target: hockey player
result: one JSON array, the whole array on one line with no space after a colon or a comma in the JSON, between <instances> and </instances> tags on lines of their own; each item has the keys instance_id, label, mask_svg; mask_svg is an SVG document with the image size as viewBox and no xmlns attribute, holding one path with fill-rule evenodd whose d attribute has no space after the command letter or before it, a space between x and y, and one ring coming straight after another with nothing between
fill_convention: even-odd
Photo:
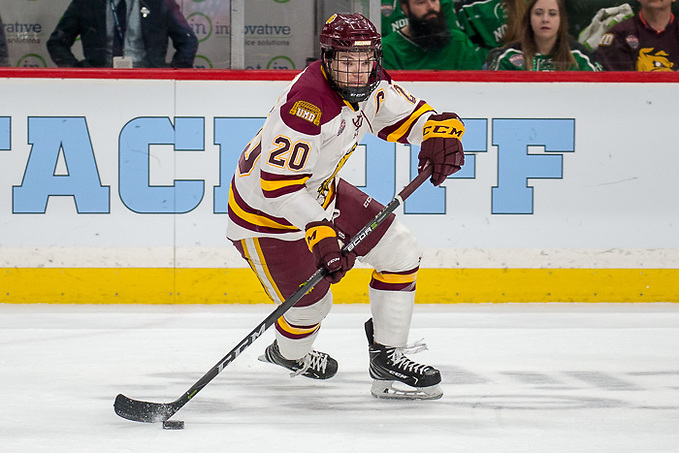
<instances>
[{"instance_id":1,"label":"hockey player","mask_svg":"<svg viewBox=\"0 0 679 453\"><path fill-rule=\"evenodd\" d=\"M329 354L312 349L321 323L330 310L333 299L329 284L337 283L354 264L356 258L374 268L369 290L372 317L365 325L369 342L370 374L374 381L371 392L374 396L388 398L433 399L441 397L440 372L433 367L413 362L404 355L414 304L416 276L422 252L413 234L392 215L349 255L342 255L340 242L352 236L379 213L383 206L336 175L367 132L389 141L421 145L420 166L429 161L433 164L432 183L437 186L464 164L464 156L460 140L465 127L456 113L436 113L433 108L394 83L381 66L381 38L371 21L359 14L335 14L325 23L320 36L322 59L311 64L290 83L270 112L263 126L242 152L231 186L229 202L227 235L257 275L268 295L275 303L281 303L322 265L330 273L275 323L275 339L260 359L289 369L293 374L325 380L335 375L339 365ZM396 382L407 384L406 389L391 386Z\"/></svg>"}]
</instances>

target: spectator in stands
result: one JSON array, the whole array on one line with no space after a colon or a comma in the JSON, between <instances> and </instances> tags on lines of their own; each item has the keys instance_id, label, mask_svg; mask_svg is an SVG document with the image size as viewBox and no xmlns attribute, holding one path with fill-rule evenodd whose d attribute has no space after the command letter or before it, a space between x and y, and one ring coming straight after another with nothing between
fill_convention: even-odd
<instances>
[{"instance_id":1,"label":"spectator in stands","mask_svg":"<svg viewBox=\"0 0 679 453\"><path fill-rule=\"evenodd\" d=\"M461 29L469 36L473 43L487 50L499 47L506 43L512 42L519 39L520 23L527 6L528 0L463 0L457 14Z\"/></svg>"},{"instance_id":2,"label":"spectator in stands","mask_svg":"<svg viewBox=\"0 0 679 453\"><path fill-rule=\"evenodd\" d=\"M9 66L9 62L7 42L6 41L4 29L4 25L0 17L0 66Z\"/></svg>"},{"instance_id":3,"label":"spectator in stands","mask_svg":"<svg viewBox=\"0 0 679 453\"><path fill-rule=\"evenodd\" d=\"M400 5L400 0L381 0L381 34L383 38L389 34L398 30L404 27L408 24L408 19ZM440 0L441 9L445 15L448 26L451 30L460 29L460 25L455 10L457 0Z\"/></svg>"},{"instance_id":4,"label":"spectator in stands","mask_svg":"<svg viewBox=\"0 0 679 453\"><path fill-rule=\"evenodd\" d=\"M521 22L520 40L505 46L497 59L491 62L489 68L499 70L551 71L562 70L601 71L600 65L591 58L583 46L569 36L568 31L568 23L565 11L564 0L531 0Z\"/></svg>"},{"instance_id":5,"label":"spectator in stands","mask_svg":"<svg viewBox=\"0 0 679 453\"><path fill-rule=\"evenodd\" d=\"M620 71L675 71L679 69L679 25L671 10L674 0L638 0L642 7L637 15L616 25L603 35L596 53L597 57L603 66L605 70Z\"/></svg>"},{"instance_id":6,"label":"spectator in stands","mask_svg":"<svg viewBox=\"0 0 679 453\"><path fill-rule=\"evenodd\" d=\"M72 0L47 42L47 48L53 61L60 67L124 67L155 68L169 67L180 68L192 68L198 45L198 39L182 14L175 0ZM78 36L81 38L84 60L79 62L70 49ZM166 61L169 39L171 39L175 50L170 65Z\"/></svg>"},{"instance_id":7,"label":"spectator in stands","mask_svg":"<svg viewBox=\"0 0 679 453\"><path fill-rule=\"evenodd\" d=\"M384 68L389 69L436 69L440 70L481 69L483 60L466 34L457 29L450 29L447 24L446 15L442 10L440 0L399 0L403 12L408 19L408 25L388 35L382 42L383 48Z\"/></svg>"},{"instance_id":8,"label":"spectator in stands","mask_svg":"<svg viewBox=\"0 0 679 453\"><path fill-rule=\"evenodd\" d=\"M591 21L577 36L578 40L588 51L593 52L597 49L603 35L615 25L634 16L634 12L632 8L629 4L625 3L624 4L600 9L594 16ZM569 28L572 27L569 20Z\"/></svg>"}]
</instances>

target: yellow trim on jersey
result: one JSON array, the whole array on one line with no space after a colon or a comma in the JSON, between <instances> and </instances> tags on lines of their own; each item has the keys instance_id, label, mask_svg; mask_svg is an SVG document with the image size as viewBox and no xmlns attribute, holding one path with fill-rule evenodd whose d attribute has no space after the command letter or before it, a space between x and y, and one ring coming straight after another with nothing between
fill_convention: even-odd
<instances>
[{"instance_id":1,"label":"yellow trim on jersey","mask_svg":"<svg viewBox=\"0 0 679 453\"><path fill-rule=\"evenodd\" d=\"M238 217L254 225L278 229L294 231L298 231L298 228L292 225L285 225L275 221L267 217L260 215L246 212L237 205L232 194L233 189L231 187L228 205L230 211L234 213Z\"/></svg>"},{"instance_id":2,"label":"yellow trim on jersey","mask_svg":"<svg viewBox=\"0 0 679 453\"><path fill-rule=\"evenodd\" d=\"M419 119L423 114L429 111L434 111L434 109L426 103L423 103L416 111L412 113L410 117L396 130L387 136L387 141L392 142L396 142L408 133L411 128L413 123Z\"/></svg>"},{"instance_id":3,"label":"yellow trim on jersey","mask_svg":"<svg viewBox=\"0 0 679 453\"><path fill-rule=\"evenodd\" d=\"M275 180L267 180L260 177L260 182L261 186L264 191L274 191L283 188L291 186L299 185L303 185L311 176L304 176L295 179Z\"/></svg>"},{"instance_id":4,"label":"yellow trim on jersey","mask_svg":"<svg viewBox=\"0 0 679 453\"><path fill-rule=\"evenodd\" d=\"M373 271L372 278L378 281L385 283L396 284L411 283L416 281L417 271L407 274L380 273L376 271Z\"/></svg>"},{"instance_id":5,"label":"yellow trim on jersey","mask_svg":"<svg viewBox=\"0 0 679 453\"><path fill-rule=\"evenodd\" d=\"M308 328L303 328L291 326L284 318L282 315L277 321L278 326L283 330L288 333L295 335L304 335L312 333L320 327L320 324L317 324L312 327Z\"/></svg>"},{"instance_id":6,"label":"yellow trim on jersey","mask_svg":"<svg viewBox=\"0 0 679 453\"><path fill-rule=\"evenodd\" d=\"M345 105L352 109L352 111L356 112L357 110L357 108L348 101L344 99L342 99Z\"/></svg>"},{"instance_id":7,"label":"yellow trim on jersey","mask_svg":"<svg viewBox=\"0 0 679 453\"><path fill-rule=\"evenodd\" d=\"M348 159L352 154L358 145L358 143L354 143L352 147L340 160L331 176L325 179L321 184L318 190L318 194L322 195L327 192L324 202L324 207L328 207L326 203L328 199L328 195L332 193L332 190L334 190L335 178L339 172L345 164Z\"/></svg>"},{"instance_id":8,"label":"yellow trim on jersey","mask_svg":"<svg viewBox=\"0 0 679 453\"><path fill-rule=\"evenodd\" d=\"M334 195L336 189L335 188L336 184L332 184L331 183L328 189L328 193L326 195L322 204L323 209L325 209L329 206L333 199L333 195Z\"/></svg>"}]
</instances>

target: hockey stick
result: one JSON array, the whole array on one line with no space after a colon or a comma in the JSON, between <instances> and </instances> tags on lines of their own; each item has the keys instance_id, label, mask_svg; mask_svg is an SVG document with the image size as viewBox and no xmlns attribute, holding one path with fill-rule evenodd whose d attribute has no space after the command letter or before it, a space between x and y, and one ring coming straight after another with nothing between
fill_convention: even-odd
<instances>
[{"instance_id":1,"label":"hockey stick","mask_svg":"<svg viewBox=\"0 0 679 453\"><path fill-rule=\"evenodd\" d=\"M117 395L114 404L115 413L128 420L151 423L167 420L182 408L187 403L228 365L233 361L309 291L322 280L327 273L325 267L317 270L287 299L282 303L225 356L181 396L173 402L167 403L148 402L132 399L122 394ZM348 253L352 251L369 235L432 174L431 164L428 163L421 172L378 213L373 220L362 228L342 249L343 253Z\"/></svg>"}]
</instances>

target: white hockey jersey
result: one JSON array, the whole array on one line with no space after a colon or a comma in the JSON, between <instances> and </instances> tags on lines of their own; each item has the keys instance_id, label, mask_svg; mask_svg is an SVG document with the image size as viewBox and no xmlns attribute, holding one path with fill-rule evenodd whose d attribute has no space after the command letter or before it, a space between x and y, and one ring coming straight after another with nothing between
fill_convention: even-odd
<instances>
[{"instance_id":1,"label":"white hockey jersey","mask_svg":"<svg viewBox=\"0 0 679 453\"><path fill-rule=\"evenodd\" d=\"M425 102L415 97L393 82L387 73L367 100L353 106L341 98L330 86L324 75L321 62L317 61L310 65L292 81L270 112L262 128L246 147L241 156L229 191L227 237L233 241L253 237L272 237L284 240L303 239L305 226L310 222L331 218L335 198L336 176L365 134L369 132L387 141L419 145L422 140L424 122L436 111Z\"/></svg>"}]
</instances>

